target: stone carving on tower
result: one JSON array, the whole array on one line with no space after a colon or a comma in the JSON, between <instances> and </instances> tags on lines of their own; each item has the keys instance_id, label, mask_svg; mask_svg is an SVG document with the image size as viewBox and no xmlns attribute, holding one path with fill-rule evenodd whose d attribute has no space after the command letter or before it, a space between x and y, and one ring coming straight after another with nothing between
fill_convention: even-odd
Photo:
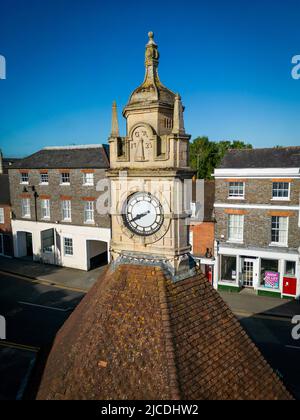
<instances>
[{"instance_id":1,"label":"stone carving on tower","mask_svg":"<svg viewBox=\"0 0 300 420\"><path fill-rule=\"evenodd\" d=\"M158 75L159 55L158 48L150 31L145 56L145 77L143 83L133 91L123 111L123 116L126 120L126 136L120 137L116 103L114 102L112 112L112 129L109 141L110 149L110 169L107 173L111 180L112 214L112 236L111 253L114 261L135 259L146 262L161 260L176 277L184 269L187 275L192 263L188 235L188 214L185 210L183 187L184 181L191 178L193 174L189 167L189 145L190 135L185 133L183 114L184 110L180 95L174 93L162 84Z\"/></svg>"}]
</instances>

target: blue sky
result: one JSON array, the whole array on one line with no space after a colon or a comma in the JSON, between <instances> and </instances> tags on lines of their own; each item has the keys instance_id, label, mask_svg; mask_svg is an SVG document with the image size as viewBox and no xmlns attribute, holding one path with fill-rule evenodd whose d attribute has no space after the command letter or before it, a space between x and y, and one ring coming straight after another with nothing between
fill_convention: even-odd
<instances>
[{"instance_id":1,"label":"blue sky","mask_svg":"<svg viewBox=\"0 0 300 420\"><path fill-rule=\"evenodd\" d=\"M162 82L171 89L181 94L186 107L185 118L186 129L193 136L206 135L213 140L244 140L259 148L280 145L300 145L300 80L292 80L292 56L300 54L300 32L299 28L300 6L299 0L250 0L185 0L115 1L93 0L0 0L0 54L7 58L7 80L0 80L0 146L7 156L23 156L48 145L106 143L109 136L112 100L117 100L120 116L132 90L142 82L144 75L144 50L149 29L154 31L161 56L159 72ZM123 135L126 126L122 121Z\"/></svg>"}]
</instances>

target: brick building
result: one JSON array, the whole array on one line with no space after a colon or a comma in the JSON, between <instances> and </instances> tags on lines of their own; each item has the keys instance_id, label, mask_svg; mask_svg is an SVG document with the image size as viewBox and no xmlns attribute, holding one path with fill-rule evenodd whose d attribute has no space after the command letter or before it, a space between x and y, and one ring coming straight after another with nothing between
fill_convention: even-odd
<instances>
[{"instance_id":1,"label":"brick building","mask_svg":"<svg viewBox=\"0 0 300 420\"><path fill-rule=\"evenodd\" d=\"M276 296L300 297L300 262L299 258L300 244L299 198L300 194L300 147L289 148L244 150L233 150L228 152L219 168L215 170L216 188L215 210L216 220L216 243L217 267L215 271L215 280L220 288L228 288L236 290L245 287L254 289L259 294L270 294Z\"/></svg>"},{"instance_id":2,"label":"brick building","mask_svg":"<svg viewBox=\"0 0 300 420\"><path fill-rule=\"evenodd\" d=\"M9 190L9 181L8 174L6 173L2 155L0 150L0 256L12 257L13 253L12 240L11 217L11 210Z\"/></svg>"},{"instance_id":3,"label":"brick building","mask_svg":"<svg viewBox=\"0 0 300 420\"><path fill-rule=\"evenodd\" d=\"M193 182L193 192L192 215L190 222L190 243L192 247L192 255L208 279L212 282L215 262L214 253L215 222L214 213L215 187L215 181L200 181L198 180Z\"/></svg>"},{"instance_id":4,"label":"brick building","mask_svg":"<svg viewBox=\"0 0 300 420\"><path fill-rule=\"evenodd\" d=\"M110 216L99 214L96 208L96 202L101 193L96 191L97 182L106 179L105 171L110 166L105 146L99 145L93 146L78 146L46 148L12 165L9 170L10 189L13 214L12 228L14 237L14 251L16 257L27 257L40 262L87 270L107 261L110 238Z\"/></svg>"}]
</instances>

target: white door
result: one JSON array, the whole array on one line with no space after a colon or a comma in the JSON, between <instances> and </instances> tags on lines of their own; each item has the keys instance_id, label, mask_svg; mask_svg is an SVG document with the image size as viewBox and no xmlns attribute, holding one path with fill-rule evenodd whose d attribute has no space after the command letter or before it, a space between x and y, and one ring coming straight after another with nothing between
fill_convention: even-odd
<instances>
[{"instance_id":1,"label":"white door","mask_svg":"<svg viewBox=\"0 0 300 420\"><path fill-rule=\"evenodd\" d=\"M247 288L252 288L254 287L255 271L254 273L255 265L256 261L253 259L249 259L245 258L243 262L243 286Z\"/></svg>"}]
</instances>

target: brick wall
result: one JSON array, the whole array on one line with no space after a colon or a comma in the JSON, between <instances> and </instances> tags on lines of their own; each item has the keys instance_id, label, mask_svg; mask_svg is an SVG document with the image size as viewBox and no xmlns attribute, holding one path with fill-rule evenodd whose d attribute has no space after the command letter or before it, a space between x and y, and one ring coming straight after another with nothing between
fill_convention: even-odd
<instances>
[{"instance_id":1,"label":"brick wall","mask_svg":"<svg viewBox=\"0 0 300 420\"><path fill-rule=\"evenodd\" d=\"M269 247L271 240L271 220L272 218L270 210L246 210L244 216L244 245L251 247ZM217 208L215 211L217 223L216 224L216 239L222 242L228 241L228 215L224 209ZM300 230L298 226L298 212L294 211L295 212L289 212L289 248L297 249L300 245ZM222 235L224 235L224 239L222 239Z\"/></svg>"},{"instance_id":2,"label":"brick wall","mask_svg":"<svg viewBox=\"0 0 300 420\"><path fill-rule=\"evenodd\" d=\"M40 170L29 170L29 185L24 185L20 184L20 170L14 169L10 169L9 172L11 201L12 205L12 209L16 219L22 219L21 208L21 197L31 197L31 220L35 221L35 209L33 193L30 187L34 185L39 197L37 200L37 215L38 221L44 221L41 218L41 198L50 198L50 212L51 218L48 222L52 223L58 221L63 224L61 202L64 199L70 199L72 203L72 222L66 224L77 225L84 225L84 206L87 198L96 200L104 193L96 191L96 186L99 181L106 178L105 169L94 169L94 186L83 186L83 172L79 169L66 170L70 173L70 185L60 185L61 171L52 169L48 170L49 181L49 185L40 185ZM104 228L110 228L110 216L98 214L95 201L95 225ZM28 192L23 192L24 186Z\"/></svg>"},{"instance_id":3,"label":"brick wall","mask_svg":"<svg viewBox=\"0 0 300 420\"><path fill-rule=\"evenodd\" d=\"M7 233L11 233L11 217L10 219L11 213L11 207L7 205L4 205L0 204L0 208L3 208L4 210L4 224L0 224L0 233L6 234Z\"/></svg>"},{"instance_id":4,"label":"brick wall","mask_svg":"<svg viewBox=\"0 0 300 420\"><path fill-rule=\"evenodd\" d=\"M214 248L214 242L215 222L205 222L200 224L190 226L190 231L193 232L193 254L196 256L205 256L207 249L210 249L213 254Z\"/></svg>"},{"instance_id":5,"label":"brick wall","mask_svg":"<svg viewBox=\"0 0 300 420\"><path fill-rule=\"evenodd\" d=\"M225 180L221 180L217 179L216 182L215 197L216 203L232 203L239 204L237 203L250 204L268 204L295 205L299 205L300 187L300 180L289 180L291 184L291 197L290 201L278 201L272 200L272 193L273 179L252 179L240 180L245 182L245 200L232 200L228 199L229 191L228 189L229 185L229 181Z\"/></svg>"}]
</instances>

